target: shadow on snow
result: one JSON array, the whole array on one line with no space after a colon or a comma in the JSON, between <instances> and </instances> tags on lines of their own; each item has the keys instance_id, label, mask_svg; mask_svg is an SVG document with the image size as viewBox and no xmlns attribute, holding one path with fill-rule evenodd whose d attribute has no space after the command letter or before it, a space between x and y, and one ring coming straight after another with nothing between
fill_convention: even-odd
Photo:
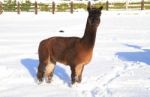
<instances>
[{"instance_id":1,"label":"shadow on snow","mask_svg":"<svg viewBox=\"0 0 150 97\"><path fill-rule=\"evenodd\" d=\"M25 68L26 66L26 68L30 74L33 78L36 78L37 70L39 62L38 60L29 58L25 58L27 59L22 59L21 62L22 63ZM55 66L54 75L55 75L59 77L60 79L64 81L64 83L65 83L69 84L70 78L64 69L58 65Z\"/></svg>"},{"instance_id":2,"label":"shadow on snow","mask_svg":"<svg viewBox=\"0 0 150 97\"><path fill-rule=\"evenodd\" d=\"M125 44L125 46L140 50L141 51L135 52L119 52L115 54L122 60L136 62L142 62L147 64L150 65L150 49L143 49L139 46L133 45Z\"/></svg>"}]
</instances>

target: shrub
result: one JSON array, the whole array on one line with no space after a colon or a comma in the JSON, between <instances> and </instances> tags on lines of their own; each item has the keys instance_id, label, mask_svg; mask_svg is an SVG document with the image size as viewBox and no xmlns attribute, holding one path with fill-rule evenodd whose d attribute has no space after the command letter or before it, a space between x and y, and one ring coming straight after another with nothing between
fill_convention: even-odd
<instances>
[{"instance_id":1,"label":"shrub","mask_svg":"<svg viewBox=\"0 0 150 97\"><path fill-rule=\"evenodd\" d=\"M31 9L31 5L32 5L30 1L26 1L25 3L21 3L21 11L30 11Z\"/></svg>"},{"instance_id":2,"label":"shrub","mask_svg":"<svg viewBox=\"0 0 150 97\"><path fill-rule=\"evenodd\" d=\"M40 11L49 11L50 9L49 10L49 5L47 4L40 3L39 5L38 3Z\"/></svg>"},{"instance_id":3,"label":"shrub","mask_svg":"<svg viewBox=\"0 0 150 97\"><path fill-rule=\"evenodd\" d=\"M17 3L16 5L16 0L12 1L13 0L8 0L7 2L6 0L3 8L4 11L10 11L11 12L16 11L16 7Z\"/></svg>"},{"instance_id":4,"label":"shrub","mask_svg":"<svg viewBox=\"0 0 150 97\"><path fill-rule=\"evenodd\" d=\"M87 7L87 4L81 3L74 3L73 6L74 9L85 9L86 11Z\"/></svg>"},{"instance_id":5,"label":"shrub","mask_svg":"<svg viewBox=\"0 0 150 97\"><path fill-rule=\"evenodd\" d=\"M0 0L0 14L2 14L3 10L3 6Z\"/></svg>"},{"instance_id":6,"label":"shrub","mask_svg":"<svg viewBox=\"0 0 150 97\"><path fill-rule=\"evenodd\" d=\"M57 9L56 7L57 11L62 12L67 11L69 8L69 4L65 3L60 3L62 4L57 5Z\"/></svg>"}]
</instances>

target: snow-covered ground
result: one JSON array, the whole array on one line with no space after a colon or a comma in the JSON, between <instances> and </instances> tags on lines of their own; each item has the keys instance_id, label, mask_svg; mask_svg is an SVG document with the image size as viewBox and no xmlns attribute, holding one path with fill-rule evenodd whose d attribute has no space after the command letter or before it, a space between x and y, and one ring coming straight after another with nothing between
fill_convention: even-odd
<instances>
[{"instance_id":1,"label":"snow-covered ground","mask_svg":"<svg viewBox=\"0 0 150 97\"><path fill-rule=\"evenodd\" d=\"M21 15L17 15L16 13L3 13L0 17L0 97L150 97L150 40L150 11L107 11L109 12L103 11L101 18L101 23L98 29L93 58L91 62L85 67L83 74L83 78L82 83L77 85L77 87L71 87L70 80L70 68L59 63L58 62L55 70L53 80L51 84L43 83L41 85L37 85L35 81L38 63L38 57L37 52L38 46L40 41L46 38L54 36L77 36L81 37L83 35L87 17L87 12L80 12L72 14L68 13L56 13L54 16L50 13L39 13L38 15L34 15L34 13L21 13ZM60 29L64 31L64 33L59 33Z\"/></svg>"}]
</instances>

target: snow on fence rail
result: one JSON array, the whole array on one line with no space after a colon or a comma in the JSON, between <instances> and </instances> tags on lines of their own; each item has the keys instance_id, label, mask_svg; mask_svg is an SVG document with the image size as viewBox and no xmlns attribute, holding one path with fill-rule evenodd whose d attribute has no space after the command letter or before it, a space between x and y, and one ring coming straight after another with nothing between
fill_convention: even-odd
<instances>
[{"instance_id":1,"label":"snow on fence rail","mask_svg":"<svg viewBox=\"0 0 150 97\"><path fill-rule=\"evenodd\" d=\"M106 2L96 1L95 2L89 1L83 1L85 2L79 1L69 1L59 2L55 3L54 1L50 3L40 3L42 2L38 3L36 0L35 3L31 3L30 1L22 2L22 3L14 1L2 3L1 1L0 4L0 14L2 14L2 12L17 12L19 15L21 11L24 12L24 11L31 12L35 12L33 13L38 14L39 11L43 11L52 12L53 15L56 12L67 12L65 11L72 13L75 11L79 11L79 9L84 9L85 11L87 7L96 6L96 7L103 6L105 10L124 10L131 9L136 10L134 9L143 10L150 9L150 1L147 1L141 0L141 2L137 1L138 2L128 2L128 0L125 1L127 2L110 2L107 0Z\"/></svg>"}]
</instances>

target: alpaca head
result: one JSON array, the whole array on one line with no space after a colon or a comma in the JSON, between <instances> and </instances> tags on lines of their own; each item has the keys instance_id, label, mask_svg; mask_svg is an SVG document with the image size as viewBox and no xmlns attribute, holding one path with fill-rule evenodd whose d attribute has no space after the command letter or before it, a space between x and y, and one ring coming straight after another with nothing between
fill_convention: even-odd
<instances>
[{"instance_id":1,"label":"alpaca head","mask_svg":"<svg viewBox=\"0 0 150 97\"><path fill-rule=\"evenodd\" d=\"M88 19L88 24L92 26L98 27L98 26L100 22L101 10L103 9L102 5L100 8L90 7L92 8L88 7L87 9L89 14Z\"/></svg>"}]
</instances>

